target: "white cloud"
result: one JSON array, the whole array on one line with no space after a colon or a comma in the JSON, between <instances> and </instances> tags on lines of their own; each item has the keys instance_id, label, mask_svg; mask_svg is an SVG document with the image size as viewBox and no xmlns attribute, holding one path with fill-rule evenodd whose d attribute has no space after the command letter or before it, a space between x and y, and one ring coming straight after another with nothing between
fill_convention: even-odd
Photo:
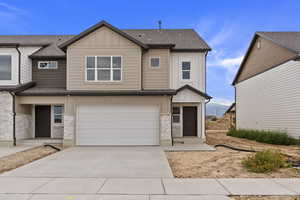
<instances>
[{"instance_id":1,"label":"white cloud","mask_svg":"<svg viewBox=\"0 0 300 200\"><path fill-rule=\"evenodd\" d=\"M13 32L17 33L24 32L24 30L28 30L27 25L27 20L30 15L27 11L8 3L0 2L0 16L2 24L1 23L0 31L9 32Z\"/></svg>"},{"instance_id":2,"label":"white cloud","mask_svg":"<svg viewBox=\"0 0 300 200\"><path fill-rule=\"evenodd\" d=\"M210 39L208 43L209 43L209 45L213 47L224 44L234 33L234 30L232 26L223 25L225 26L216 34Z\"/></svg>"},{"instance_id":3,"label":"white cloud","mask_svg":"<svg viewBox=\"0 0 300 200\"><path fill-rule=\"evenodd\" d=\"M209 102L211 103L222 104L220 105L230 106L233 102L233 101L228 99L222 98L214 98Z\"/></svg>"}]
</instances>

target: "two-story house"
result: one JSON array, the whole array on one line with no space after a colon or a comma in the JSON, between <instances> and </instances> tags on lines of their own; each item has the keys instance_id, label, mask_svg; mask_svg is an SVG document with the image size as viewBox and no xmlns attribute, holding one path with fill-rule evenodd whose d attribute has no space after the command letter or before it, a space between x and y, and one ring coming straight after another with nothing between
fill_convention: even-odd
<instances>
[{"instance_id":1,"label":"two-story house","mask_svg":"<svg viewBox=\"0 0 300 200\"><path fill-rule=\"evenodd\" d=\"M52 35L0 36L0 142L10 144L14 141L31 138L57 138L67 145L171 145L174 138L191 137L205 139L204 129L205 107L206 100L212 98L206 93L206 56L210 48L200 36L193 29L134 29L122 30L102 21L77 35Z\"/></svg>"}]
</instances>

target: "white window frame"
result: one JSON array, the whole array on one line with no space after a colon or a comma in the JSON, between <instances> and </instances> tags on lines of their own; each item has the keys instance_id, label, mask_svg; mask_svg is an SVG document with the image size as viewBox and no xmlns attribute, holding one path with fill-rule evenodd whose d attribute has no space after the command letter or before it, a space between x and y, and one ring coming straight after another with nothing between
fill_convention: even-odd
<instances>
[{"instance_id":1,"label":"white window frame","mask_svg":"<svg viewBox=\"0 0 300 200\"><path fill-rule=\"evenodd\" d=\"M10 65L11 69L11 72L10 70L11 74L10 79L8 80L0 80L0 82L8 82L13 81L13 75L14 71L13 64L13 55L11 54L6 54L0 53L1 56L10 56L11 60L11 67Z\"/></svg>"},{"instance_id":2,"label":"white window frame","mask_svg":"<svg viewBox=\"0 0 300 200\"><path fill-rule=\"evenodd\" d=\"M53 61L49 60L51 61L38 61L38 69L58 69L58 62L57 61ZM47 64L51 62L51 63L55 63L55 67L54 68L46 67L44 68L40 67L40 64L44 63L48 63Z\"/></svg>"},{"instance_id":3,"label":"white window frame","mask_svg":"<svg viewBox=\"0 0 300 200\"><path fill-rule=\"evenodd\" d=\"M182 60L180 63L180 72L181 70L180 77L181 75L180 80L183 81L190 81L191 79L191 74L192 66L192 62L189 60ZM190 69L189 70L183 70L183 65L182 67L183 62L189 62L190 64ZM184 71L187 72L189 72L189 79L183 79L183 73Z\"/></svg>"},{"instance_id":4,"label":"white window frame","mask_svg":"<svg viewBox=\"0 0 300 200\"><path fill-rule=\"evenodd\" d=\"M63 125L64 117L64 105L53 105L53 124L56 125ZM62 113L60 114L55 113L55 107L57 106L61 106L62 108ZM60 122L55 122L55 116L60 116L61 114L61 117L62 121Z\"/></svg>"},{"instance_id":5,"label":"white window frame","mask_svg":"<svg viewBox=\"0 0 300 200\"><path fill-rule=\"evenodd\" d=\"M172 109L172 122L175 124L180 124L181 122L181 111L182 113L181 108L180 106L173 106ZM174 114L173 112L173 108L178 108L179 110L179 114ZM179 118L179 122L174 122L173 116L174 118L174 116L178 116Z\"/></svg>"},{"instance_id":6,"label":"white window frame","mask_svg":"<svg viewBox=\"0 0 300 200\"><path fill-rule=\"evenodd\" d=\"M159 56L152 56L154 57L150 57L149 60L149 65L151 69L156 69L160 68L161 64L161 60ZM151 63L151 59L158 59L159 61L159 65L157 66L152 66Z\"/></svg>"},{"instance_id":7,"label":"white window frame","mask_svg":"<svg viewBox=\"0 0 300 200\"><path fill-rule=\"evenodd\" d=\"M91 56L85 56L85 81L88 82L112 82L110 83L117 82L122 82L123 74L123 57L120 55L93 55ZM110 68L97 68L97 57L110 57L111 59L111 63ZM110 80L98 80L98 70L107 70L110 69ZM95 68L87 68L87 58L89 57L94 57L95 59ZM113 57L120 57L121 59L121 67L119 68L113 68ZM119 69L121 71L120 74L120 80L113 80L113 70L115 69ZM89 70L94 70L95 72L95 79L93 80L88 80L87 77L87 71Z\"/></svg>"}]
</instances>

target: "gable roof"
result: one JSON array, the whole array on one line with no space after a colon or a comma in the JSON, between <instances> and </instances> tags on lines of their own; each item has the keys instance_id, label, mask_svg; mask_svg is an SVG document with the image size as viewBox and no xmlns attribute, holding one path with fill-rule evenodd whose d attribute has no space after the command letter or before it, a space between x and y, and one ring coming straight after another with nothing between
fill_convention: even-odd
<instances>
[{"instance_id":1,"label":"gable roof","mask_svg":"<svg viewBox=\"0 0 300 200\"><path fill-rule=\"evenodd\" d=\"M97 24L84 31L78 35L0 35L0 46L29 46L41 46L42 48L35 52L29 57L33 58L54 57L65 57L65 52L60 48L64 48L72 43L76 41L100 27L105 26L117 32L128 39L145 48L169 48L175 51L210 51L211 49L203 39L199 36L195 30L191 29L160 29L162 30L154 29L127 29L121 30L111 25L104 21L102 21Z\"/></svg>"},{"instance_id":2,"label":"gable roof","mask_svg":"<svg viewBox=\"0 0 300 200\"><path fill-rule=\"evenodd\" d=\"M235 106L236 103L235 102L231 104L229 108L228 108L224 114L228 113L232 111L234 112L236 110L231 110L236 107Z\"/></svg>"},{"instance_id":3,"label":"gable roof","mask_svg":"<svg viewBox=\"0 0 300 200\"><path fill-rule=\"evenodd\" d=\"M212 97L205 93L187 84L183 86L178 89L177 88L177 93L185 89L191 90L193 92L205 98L206 99L212 99Z\"/></svg>"},{"instance_id":4,"label":"gable roof","mask_svg":"<svg viewBox=\"0 0 300 200\"><path fill-rule=\"evenodd\" d=\"M69 40L58 46L63 49L64 49L68 46L79 40L87 35L104 26L121 35L127 39L131 41L141 47L146 49L149 47L140 41L134 38L128 34L115 27L103 20L98 23L75 36Z\"/></svg>"},{"instance_id":5,"label":"gable roof","mask_svg":"<svg viewBox=\"0 0 300 200\"><path fill-rule=\"evenodd\" d=\"M261 37L267 40L272 42L277 45L297 54L300 54L300 32L256 32L254 35L250 44L243 59L239 68L236 74L232 83L232 85L235 85L244 67L245 62L248 58L252 48L255 43L256 39L259 37Z\"/></svg>"},{"instance_id":6,"label":"gable roof","mask_svg":"<svg viewBox=\"0 0 300 200\"><path fill-rule=\"evenodd\" d=\"M197 34L195 30L191 29L160 29L162 30L156 29L124 29L126 30L122 30L138 40L148 45L165 44L174 44L174 46L171 50L195 50L210 51L211 49L205 41Z\"/></svg>"}]
</instances>

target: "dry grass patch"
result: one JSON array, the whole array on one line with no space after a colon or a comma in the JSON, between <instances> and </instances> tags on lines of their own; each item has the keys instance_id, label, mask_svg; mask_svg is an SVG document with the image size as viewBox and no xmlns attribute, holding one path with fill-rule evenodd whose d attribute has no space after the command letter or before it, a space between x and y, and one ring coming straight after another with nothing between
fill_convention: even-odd
<instances>
[{"instance_id":1,"label":"dry grass patch","mask_svg":"<svg viewBox=\"0 0 300 200\"><path fill-rule=\"evenodd\" d=\"M50 147L46 147L40 146L41 147L37 147L23 151L19 152L0 158L0 173L14 169L27 164L33 161L40 159L44 157L52 154L58 151Z\"/></svg>"},{"instance_id":2,"label":"dry grass patch","mask_svg":"<svg viewBox=\"0 0 300 200\"><path fill-rule=\"evenodd\" d=\"M300 196L234 196L236 197L231 197L232 200L300 200Z\"/></svg>"},{"instance_id":3,"label":"dry grass patch","mask_svg":"<svg viewBox=\"0 0 300 200\"><path fill-rule=\"evenodd\" d=\"M244 152L240 152L218 147L216 151L208 152L168 152L167 155L171 168L175 177L182 178L276 178L287 178L296 177L300 178L300 170L289 168L280 169L274 172L266 173L260 173L262 174L247 171L242 165L242 160L247 158L249 155L253 155L253 153ZM284 153L289 159L300 160L300 146L288 146L272 145L260 143L254 141L226 136L226 133L214 133L216 132L207 134L208 144L212 145L219 144L225 144L243 148L259 150L270 148L277 149Z\"/></svg>"}]
</instances>

